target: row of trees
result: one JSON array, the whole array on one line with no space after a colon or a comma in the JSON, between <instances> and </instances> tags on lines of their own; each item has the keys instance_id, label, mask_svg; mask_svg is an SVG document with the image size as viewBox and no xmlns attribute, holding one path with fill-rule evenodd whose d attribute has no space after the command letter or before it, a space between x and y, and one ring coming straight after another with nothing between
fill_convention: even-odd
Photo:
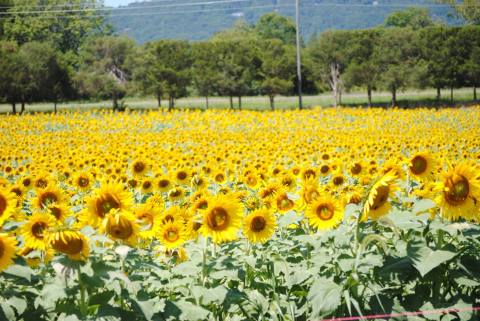
<instances>
[{"instance_id":1,"label":"row of trees","mask_svg":"<svg viewBox=\"0 0 480 321\"><path fill-rule=\"evenodd\" d=\"M123 107L121 101L125 95L150 95L156 97L159 107L166 98L169 109L174 108L176 99L192 93L205 97L205 104L208 109L209 96L218 95L230 97L230 107L234 109L234 98L238 99L237 107L241 108L243 96L260 94L269 96L271 108L275 109L275 96L295 94L295 27L291 19L272 13L263 16L254 27L238 23L234 28L217 34L206 42L192 42L173 40L159 40L139 46L130 38L105 35L107 29L97 22L89 27L94 37L81 36L81 42L50 39L46 41L34 41L6 40L0 41L0 100L10 103L14 113L19 103L23 112L26 103L37 101L52 101L56 107L57 101L82 98L111 99L115 110ZM425 11L420 9L409 9L389 16L384 26L366 30L342 31L327 31L311 39L303 48L303 60L302 69L305 92L310 93L332 90L335 105L340 104L343 91L363 88L367 91L370 105L373 90L389 90L392 94L392 105L396 105L397 92L407 87L436 88L440 99L441 89L472 86L476 100L476 89L480 84L480 26L448 27L434 23Z\"/></svg>"}]
</instances>

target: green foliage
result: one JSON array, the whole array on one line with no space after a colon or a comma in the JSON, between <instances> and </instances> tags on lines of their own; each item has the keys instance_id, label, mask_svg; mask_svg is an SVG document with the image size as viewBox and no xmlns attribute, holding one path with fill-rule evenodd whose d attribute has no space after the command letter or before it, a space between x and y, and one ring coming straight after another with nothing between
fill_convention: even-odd
<instances>
[{"instance_id":1,"label":"green foliage","mask_svg":"<svg viewBox=\"0 0 480 321\"><path fill-rule=\"evenodd\" d=\"M404 10L394 12L386 18L384 23L385 27L409 27L413 29L418 29L427 27L433 25L434 23L429 13L428 9L415 7L411 7Z\"/></svg>"},{"instance_id":2,"label":"green foliage","mask_svg":"<svg viewBox=\"0 0 480 321\"><path fill-rule=\"evenodd\" d=\"M295 45L296 41L296 29L295 24L292 19L280 15L276 13L270 13L262 16L255 25L255 30L259 37L266 39L279 39L285 44L291 45Z\"/></svg>"},{"instance_id":3,"label":"green foliage","mask_svg":"<svg viewBox=\"0 0 480 321\"><path fill-rule=\"evenodd\" d=\"M480 24L480 0L465 0L461 1L453 0L440 0L444 3L450 4L455 11L456 11L457 15L466 20L468 23L477 25Z\"/></svg>"}]
</instances>

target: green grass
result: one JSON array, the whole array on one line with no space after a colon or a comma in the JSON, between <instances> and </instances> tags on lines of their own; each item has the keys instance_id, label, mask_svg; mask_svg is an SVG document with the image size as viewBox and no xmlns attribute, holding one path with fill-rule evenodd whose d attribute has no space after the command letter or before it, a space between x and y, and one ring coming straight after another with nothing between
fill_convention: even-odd
<instances>
[{"instance_id":1,"label":"green grass","mask_svg":"<svg viewBox=\"0 0 480 321\"><path fill-rule=\"evenodd\" d=\"M401 92L397 94L398 106L403 107L433 106L437 105L436 96L436 90L409 90L405 92ZM97 102L66 102L58 104L58 110L64 110L66 109L75 110L111 108L112 104L111 101L101 101ZM270 107L268 97L262 96L242 97L242 109L259 110L268 110ZM137 97L132 97L124 99L126 106L131 109L157 109L157 101L152 97L139 98ZM303 103L305 107L324 106L331 106L333 102L331 93L320 94L320 95L303 97ZM367 105L367 96L365 92L345 93L342 98L342 106L363 106ZM188 97L188 98L177 99L175 107L179 109L188 108L205 108L205 99L201 97ZM473 90L470 88L454 89L454 104L457 105L469 104L473 102ZM298 108L298 99L296 96L290 97L278 96L275 102L277 109L293 109ZM389 106L391 101L391 94L387 92L375 92L373 95L373 106ZM26 112L42 112L53 111L53 103L34 103L36 104L26 105ZM214 109L225 108L229 108L229 97L210 97L210 108ZM443 90L442 95L441 106L446 106L450 105L450 90ZM0 113L4 113L11 112L11 106L7 104L0 104ZM236 109L238 101L236 97L233 102ZM17 112L20 108L20 104L17 104ZM166 100L162 106L166 108Z\"/></svg>"}]
</instances>

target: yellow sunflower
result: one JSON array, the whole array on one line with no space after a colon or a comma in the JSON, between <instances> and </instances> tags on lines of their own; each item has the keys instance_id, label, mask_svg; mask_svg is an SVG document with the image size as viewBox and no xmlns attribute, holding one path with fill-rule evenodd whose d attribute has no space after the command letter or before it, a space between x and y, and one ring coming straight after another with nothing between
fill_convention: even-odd
<instances>
[{"instance_id":1,"label":"yellow sunflower","mask_svg":"<svg viewBox=\"0 0 480 321\"><path fill-rule=\"evenodd\" d=\"M16 208L17 202L17 198L16 198L14 193L11 192L6 189L0 189L0 226L2 226L14 213Z\"/></svg>"},{"instance_id":2,"label":"yellow sunflower","mask_svg":"<svg viewBox=\"0 0 480 321\"><path fill-rule=\"evenodd\" d=\"M207 209L203 211L203 218L201 232L205 237L211 237L215 243L220 243L235 240L237 237L237 233L241 226L242 222L242 205L235 199L230 196L220 194L209 199Z\"/></svg>"},{"instance_id":3,"label":"yellow sunflower","mask_svg":"<svg viewBox=\"0 0 480 321\"><path fill-rule=\"evenodd\" d=\"M25 245L30 248L38 250L45 250L47 245L46 240L46 235L49 229L55 226L55 219L51 215L43 213L36 213L29 217L27 222L21 227L20 232L23 237L24 237Z\"/></svg>"},{"instance_id":4,"label":"yellow sunflower","mask_svg":"<svg viewBox=\"0 0 480 321\"><path fill-rule=\"evenodd\" d=\"M186 239L185 227L180 222L176 221L167 221L159 227L157 235L160 242L169 250L173 249L178 248L183 245Z\"/></svg>"},{"instance_id":5,"label":"yellow sunflower","mask_svg":"<svg viewBox=\"0 0 480 321\"><path fill-rule=\"evenodd\" d=\"M463 163L452 168L445 174L440 182L436 183L435 190L438 194L435 200L440 208L440 214L445 218L452 220L457 220L462 217L468 220L480 220L480 216L479 211L476 205L480 200L480 180L473 164Z\"/></svg>"},{"instance_id":6,"label":"yellow sunflower","mask_svg":"<svg viewBox=\"0 0 480 321\"><path fill-rule=\"evenodd\" d=\"M0 233L0 272L4 270L13 263L13 259L15 256L17 240L13 237L12 237L5 233Z\"/></svg>"},{"instance_id":7,"label":"yellow sunflower","mask_svg":"<svg viewBox=\"0 0 480 321\"><path fill-rule=\"evenodd\" d=\"M86 172L81 172L74 175L72 183L74 187L83 192L88 191L92 186L94 182L94 178L93 177L90 173Z\"/></svg>"},{"instance_id":8,"label":"yellow sunflower","mask_svg":"<svg viewBox=\"0 0 480 321\"><path fill-rule=\"evenodd\" d=\"M155 231L157 226L159 222L160 213L156 208L149 204L143 204L138 206L134 211L134 215L139 223L139 233L140 238L145 239L152 239L155 235Z\"/></svg>"},{"instance_id":9,"label":"yellow sunflower","mask_svg":"<svg viewBox=\"0 0 480 321\"><path fill-rule=\"evenodd\" d=\"M62 253L66 255L71 259L78 260L84 260L88 257L89 253L89 249L88 240L84 235L77 231L73 230L62 230L47 234L47 243L56 251Z\"/></svg>"},{"instance_id":10,"label":"yellow sunflower","mask_svg":"<svg viewBox=\"0 0 480 321\"><path fill-rule=\"evenodd\" d=\"M376 220L388 213L392 205L388 202L388 198L392 196L393 192L397 189L395 182L397 179L397 173L389 171L376 182L374 184L371 188L366 200L363 211L362 220L365 220L370 217L371 219Z\"/></svg>"},{"instance_id":11,"label":"yellow sunflower","mask_svg":"<svg viewBox=\"0 0 480 321\"><path fill-rule=\"evenodd\" d=\"M409 173L418 178L423 180L426 179L432 179L435 173L437 164L433 156L429 153L415 153L408 162Z\"/></svg>"},{"instance_id":12,"label":"yellow sunflower","mask_svg":"<svg viewBox=\"0 0 480 321\"><path fill-rule=\"evenodd\" d=\"M155 186L157 187L160 192L166 192L170 190L172 186L172 182L168 176L161 176L157 178L156 179Z\"/></svg>"},{"instance_id":13,"label":"yellow sunflower","mask_svg":"<svg viewBox=\"0 0 480 321\"><path fill-rule=\"evenodd\" d=\"M132 195L127 191L124 188L120 183L106 183L90 197L86 199L87 205L87 209L81 214L80 220L84 226L88 224L94 227L97 227L109 212L114 209L129 210L133 203Z\"/></svg>"},{"instance_id":14,"label":"yellow sunflower","mask_svg":"<svg viewBox=\"0 0 480 321\"><path fill-rule=\"evenodd\" d=\"M258 209L249 214L244 220L243 232L247 238L251 243L264 243L270 239L274 233L276 228L276 218L272 211L263 207L262 209Z\"/></svg>"},{"instance_id":15,"label":"yellow sunflower","mask_svg":"<svg viewBox=\"0 0 480 321\"><path fill-rule=\"evenodd\" d=\"M327 230L335 228L343 219L343 213L337 201L330 197L321 195L317 198L311 203L309 204L305 213L305 216L308 220L310 225L315 228L319 230Z\"/></svg>"},{"instance_id":16,"label":"yellow sunflower","mask_svg":"<svg viewBox=\"0 0 480 321\"><path fill-rule=\"evenodd\" d=\"M45 210L50 206L54 204L58 204L64 202L65 198L64 193L60 189L56 187L52 184L51 184L46 187L42 189L37 190L37 195L34 201L33 206L38 209Z\"/></svg>"}]
</instances>

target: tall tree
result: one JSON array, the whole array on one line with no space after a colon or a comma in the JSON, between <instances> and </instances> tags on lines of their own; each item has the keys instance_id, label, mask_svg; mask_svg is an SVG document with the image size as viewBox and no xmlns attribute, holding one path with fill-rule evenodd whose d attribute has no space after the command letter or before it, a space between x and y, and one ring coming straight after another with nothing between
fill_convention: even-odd
<instances>
[{"instance_id":1,"label":"tall tree","mask_svg":"<svg viewBox=\"0 0 480 321\"><path fill-rule=\"evenodd\" d=\"M209 96L213 95L215 88L217 88L220 77L220 71L218 66L216 57L217 53L215 42L199 42L192 46L194 62L193 63L193 78L195 86L199 94L205 97L206 109L209 109Z\"/></svg>"},{"instance_id":2,"label":"tall tree","mask_svg":"<svg viewBox=\"0 0 480 321\"><path fill-rule=\"evenodd\" d=\"M405 28L393 28L383 30L373 54L376 62L377 60L380 71L380 83L392 93L392 106L397 106L397 94L400 89L404 88L410 84L412 80L414 70L419 58L418 46L415 43L415 33L411 29Z\"/></svg>"},{"instance_id":3,"label":"tall tree","mask_svg":"<svg viewBox=\"0 0 480 321\"><path fill-rule=\"evenodd\" d=\"M133 52L135 44L133 40L125 37L118 37L106 36L91 40L81 49L80 58L80 69L75 78L76 87L81 94L88 95L99 98L111 98L113 103L113 110L119 109L119 101L126 93L128 81L131 79L131 71L128 62Z\"/></svg>"},{"instance_id":4,"label":"tall tree","mask_svg":"<svg viewBox=\"0 0 480 321\"><path fill-rule=\"evenodd\" d=\"M371 30L367 30L353 31L349 43L347 50L348 59L349 63L345 70L346 87L349 88L356 86L362 87L366 87L368 99L368 106L371 106L372 102L372 92L376 87L379 75L379 68L378 63L375 59L374 54L374 48L378 41L380 34L378 30L373 29Z\"/></svg>"},{"instance_id":5,"label":"tall tree","mask_svg":"<svg viewBox=\"0 0 480 321\"><path fill-rule=\"evenodd\" d=\"M261 16L257 22L255 26L255 31L261 38L268 39L277 39L281 40L285 44L294 45L296 42L296 29L295 24L292 19L278 14L279 13L268 13Z\"/></svg>"},{"instance_id":6,"label":"tall tree","mask_svg":"<svg viewBox=\"0 0 480 321\"><path fill-rule=\"evenodd\" d=\"M308 48L309 55L314 65L314 70L318 79L326 81L329 85L332 91L334 106L337 107L341 101L341 96L342 80L341 76L343 72L348 65L348 44L351 33L347 31L335 31L329 30L322 33L319 37L312 40L309 45Z\"/></svg>"},{"instance_id":7,"label":"tall tree","mask_svg":"<svg viewBox=\"0 0 480 321\"><path fill-rule=\"evenodd\" d=\"M12 114L16 113L16 105L20 100L22 87L19 78L21 70L21 66L18 55L18 47L15 42L0 41L0 100L8 103L12 105Z\"/></svg>"},{"instance_id":8,"label":"tall tree","mask_svg":"<svg viewBox=\"0 0 480 321\"><path fill-rule=\"evenodd\" d=\"M428 9L424 8L415 7L411 7L404 10L392 12L385 20L384 25L386 27L401 27L399 28L409 27L415 30L423 28L434 25L434 22L431 17Z\"/></svg>"},{"instance_id":9,"label":"tall tree","mask_svg":"<svg viewBox=\"0 0 480 321\"><path fill-rule=\"evenodd\" d=\"M260 73L262 79L260 87L262 92L268 95L271 109L275 110L275 104L274 100L276 95L283 94L287 94L292 89L293 85L292 81L295 76L295 49L293 46L283 44L281 40L275 39L262 42L260 53L261 62L262 62Z\"/></svg>"}]
</instances>

